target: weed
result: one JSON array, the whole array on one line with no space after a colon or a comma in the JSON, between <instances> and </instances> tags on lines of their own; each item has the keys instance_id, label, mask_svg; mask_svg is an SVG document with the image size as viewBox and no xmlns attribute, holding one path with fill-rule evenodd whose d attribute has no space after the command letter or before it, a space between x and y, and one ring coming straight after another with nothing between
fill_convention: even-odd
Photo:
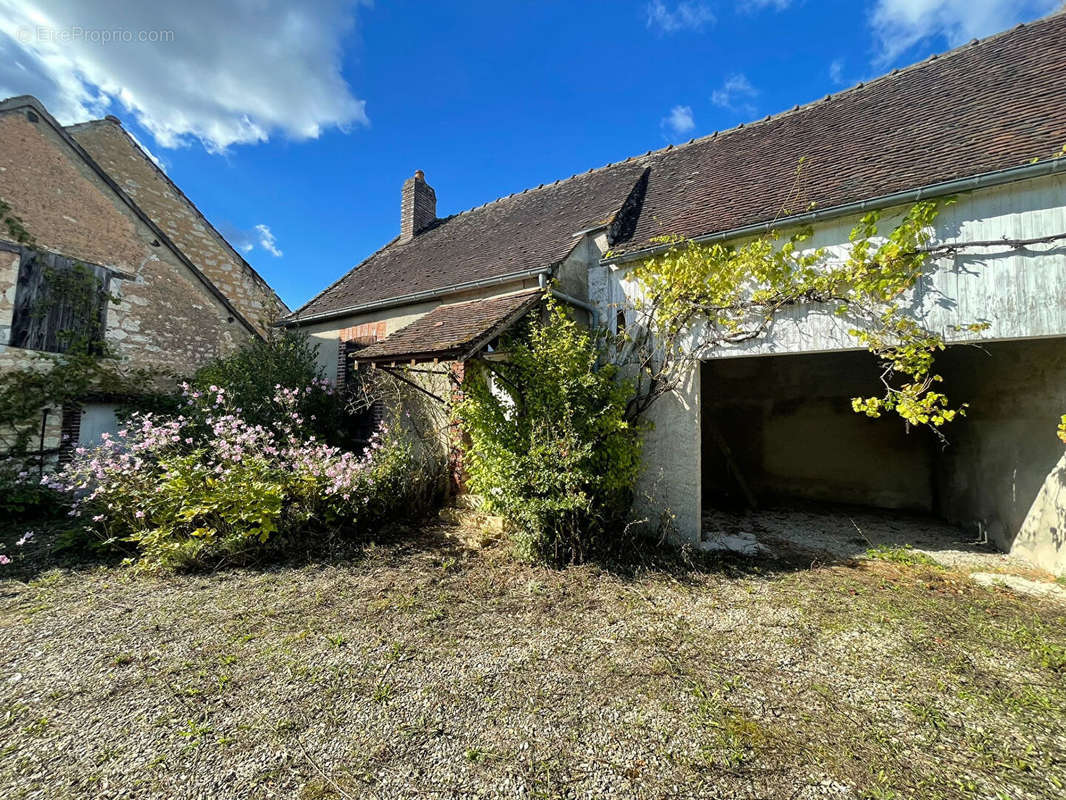
<instances>
[{"instance_id":1,"label":"weed","mask_svg":"<svg viewBox=\"0 0 1066 800\"><path fill-rule=\"evenodd\" d=\"M914 550L911 545L893 546L881 544L866 550L866 557L913 567L927 567L942 570L943 566L927 554Z\"/></svg>"}]
</instances>

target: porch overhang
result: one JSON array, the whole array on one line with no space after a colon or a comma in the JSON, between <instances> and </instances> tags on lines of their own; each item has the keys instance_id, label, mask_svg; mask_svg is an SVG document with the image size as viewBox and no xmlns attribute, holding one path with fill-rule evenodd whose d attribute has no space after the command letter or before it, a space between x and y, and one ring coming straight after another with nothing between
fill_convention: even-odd
<instances>
[{"instance_id":1,"label":"porch overhang","mask_svg":"<svg viewBox=\"0 0 1066 800\"><path fill-rule=\"evenodd\" d=\"M439 306L414 322L396 331L376 343L352 353L353 364L396 366L432 362L465 361L478 355L496 338L521 319L543 300L543 289L529 291L455 304Z\"/></svg>"}]
</instances>

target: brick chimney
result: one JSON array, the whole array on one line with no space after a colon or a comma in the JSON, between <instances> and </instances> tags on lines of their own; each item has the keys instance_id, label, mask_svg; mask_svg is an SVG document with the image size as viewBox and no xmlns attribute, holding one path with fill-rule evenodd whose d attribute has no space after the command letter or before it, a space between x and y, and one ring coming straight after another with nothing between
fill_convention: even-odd
<instances>
[{"instance_id":1,"label":"brick chimney","mask_svg":"<svg viewBox=\"0 0 1066 800\"><path fill-rule=\"evenodd\" d=\"M401 209L401 229L400 242L410 241L415 236L436 220L436 198L434 190L426 183L423 171L418 169L412 178L408 179L403 183Z\"/></svg>"}]
</instances>

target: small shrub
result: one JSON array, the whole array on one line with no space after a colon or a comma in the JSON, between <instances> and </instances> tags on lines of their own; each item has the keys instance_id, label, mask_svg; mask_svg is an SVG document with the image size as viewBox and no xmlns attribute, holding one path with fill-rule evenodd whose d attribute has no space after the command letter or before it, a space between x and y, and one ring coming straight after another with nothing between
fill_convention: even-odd
<instances>
[{"instance_id":1,"label":"small shrub","mask_svg":"<svg viewBox=\"0 0 1066 800\"><path fill-rule=\"evenodd\" d=\"M303 390L278 388L270 401L283 411L273 429L249 421L228 401L226 389L216 386L206 395L187 386L185 413L170 417L144 413L132 413L125 428L93 450L78 449L72 462L50 482L52 488L76 497L76 511L107 543L132 543L146 565L167 567L247 561L262 554L268 541L317 530L366 527L391 514L406 512L415 470L408 445L384 427L361 456L304 435L305 421L297 408Z\"/></svg>"},{"instance_id":2,"label":"small shrub","mask_svg":"<svg viewBox=\"0 0 1066 800\"><path fill-rule=\"evenodd\" d=\"M254 339L232 354L209 363L196 372L190 382L193 391L206 395L223 386L228 402L248 423L279 431L279 425L292 426L291 409L277 402L275 396L278 389L300 390L295 399L295 409L301 416L301 432L333 445L350 448L362 443L356 441L356 427L352 425L352 413L363 410L350 408L349 395L334 391L331 383L325 379L317 362L317 348L303 332L284 331L264 340Z\"/></svg>"},{"instance_id":3,"label":"small shrub","mask_svg":"<svg viewBox=\"0 0 1066 800\"><path fill-rule=\"evenodd\" d=\"M59 516L70 507L66 496L43 483L36 473L23 470L14 465L0 466L0 520L17 521L29 519L45 519Z\"/></svg>"},{"instance_id":4,"label":"small shrub","mask_svg":"<svg viewBox=\"0 0 1066 800\"><path fill-rule=\"evenodd\" d=\"M483 364L480 370L470 370L457 412L469 441L466 458L470 487L507 520L521 554L529 558L557 563L582 561L592 552L619 543L640 467L641 431L626 419L626 406L633 393L631 385L617 379L615 366L601 363L597 340L550 299L545 319L534 319L501 346L509 354L507 361Z\"/></svg>"}]
</instances>

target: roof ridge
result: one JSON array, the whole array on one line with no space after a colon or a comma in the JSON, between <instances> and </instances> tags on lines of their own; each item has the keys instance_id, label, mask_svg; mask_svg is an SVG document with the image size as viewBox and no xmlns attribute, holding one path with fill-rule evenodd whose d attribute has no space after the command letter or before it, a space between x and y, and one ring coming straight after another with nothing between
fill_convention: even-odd
<instances>
[{"instance_id":1,"label":"roof ridge","mask_svg":"<svg viewBox=\"0 0 1066 800\"><path fill-rule=\"evenodd\" d=\"M680 150L744 130L749 130L810 109L819 104L864 90L875 84L897 79L900 75L914 71L927 65L933 61L955 57L972 47L985 44L1009 35L1020 29L1036 26L1059 16L1066 16L1066 6L1028 23L1023 22L985 37L973 39L963 44L940 53L933 53L923 59L892 70L834 93L829 93L825 97L803 103L757 120L745 122L679 143L671 143L662 148L651 150L562 178L493 199L442 218L445 220L465 215L518 196L548 188L582 177L633 162L639 162L645 159L653 159L667 152Z\"/></svg>"},{"instance_id":2,"label":"roof ridge","mask_svg":"<svg viewBox=\"0 0 1066 800\"><path fill-rule=\"evenodd\" d=\"M125 128L119 119L111 114L102 118L64 126L65 131L73 131L107 124L116 126L144 159L194 212L199 218L218 238L237 260L238 265L248 270L254 278L262 284L280 303L286 313L290 309L267 281L236 249L221 233L192 200L167 174Z\"/></svg>"},{"instance_id":3,"label":"roof ridge","mask_svg":"<svg viewBox=\"0 0 1066 800\"><path fill-rule=\"evenodd\" d=\"M0 101L0 112L29 107L39 114L46 123L56 131L60 138L103 182L155 235L208 289L234 317L242 322L253 335L262 337L257 328L229 299L218 287L188 256L137 202L118 183L111 174L100 165L64 126L60 124L37 98L31 95L20 95Z\"/></svg>"},{"instance_id":4,"label":"roof ridge","mask_svg":"<svg viewBox=\"0 0 1066 800\"><path fill-rule=\"evenodd\" d=\"M1066 15L1066 6L1042 17L1027 23L1023 22L1006 29L981 38L976 38L948 50L938 53L932 53L923 59L888 71L866 81L860 81L856 84L825 96L764 117L707 134L676 145L671 145L646 153L643 157L655 157L671 149L682 149L711 139L764 125L797 113L801 113L830 100L852 95L877 84L896 79L901 75L922 68L935 61L956 57L973 47L986 44L992 41L1009 35L1020 29L1031 27L1047 21L1059 15Z\"/></svg>"},{"instance_id":5,"label":"roof ridge","mask_svg":"<svg viewBox=\"0 0 1066 800\"><path fill-rule=\"evenodd\" d=\"M354 272L367 264L373 259L385 251L399 240L401 236L397 235L384 245L372 252L324 288L297 308L291 311L280 319L289 319L297 317L301 312L315 301L324 296L332 289L341 283L350 275Z\"/></svg>"}]
</instances>

